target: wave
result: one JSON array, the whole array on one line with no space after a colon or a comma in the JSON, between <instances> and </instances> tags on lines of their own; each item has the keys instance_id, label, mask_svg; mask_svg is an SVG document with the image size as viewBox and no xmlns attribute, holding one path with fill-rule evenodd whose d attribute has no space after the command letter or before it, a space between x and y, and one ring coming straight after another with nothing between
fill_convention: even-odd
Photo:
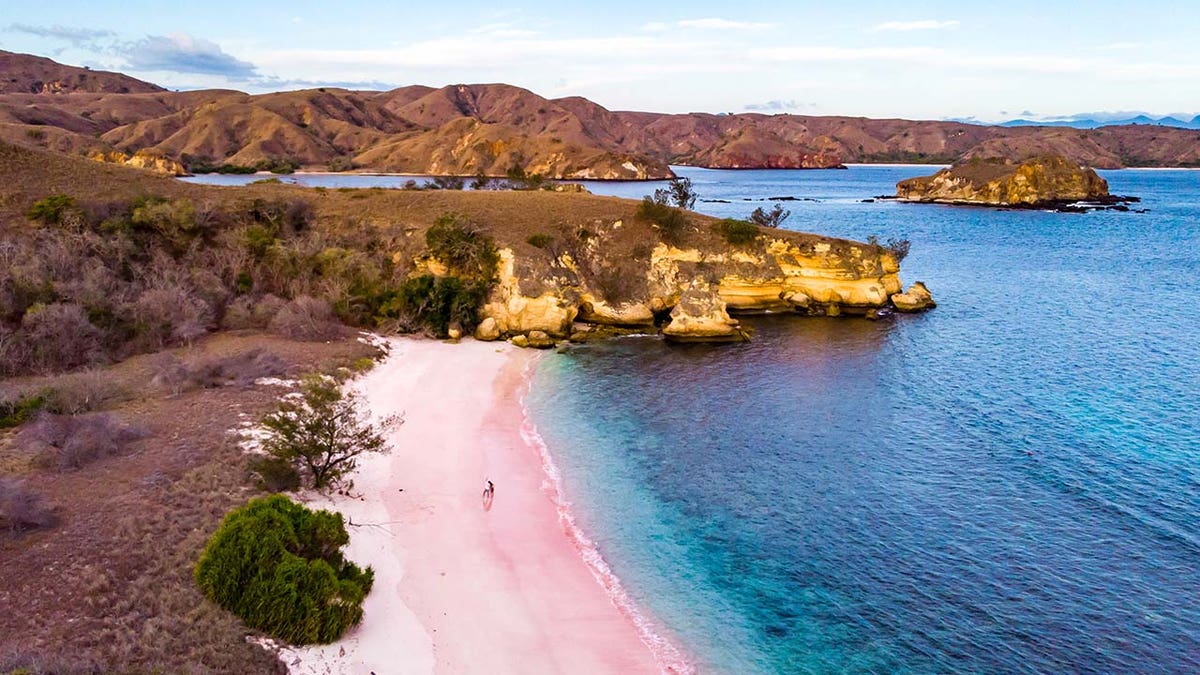
<instances>
[{"instance_id":1,"label":"wave","mask_svg":"<svg viewBox=\"0 0 1200 675\"><path fill-rule=\"evenodd\" d=\"M526 402L533 383L533 368L538 359L532 359L522 370L522 389L519 400L522 416L520 435L525 444L538 453L545 478L540 486L555 504L559 521L568 537L596 580L605 591L613 604L635 626L640 638L654 656L663 673L690 675L695 673L696 669L677 647L657 631L653 622L641 612L601 554L598 548L577 523L572 512L570 503L564 497L560 472L547 445L533 420Z\"/></svg>"}]
</instances>

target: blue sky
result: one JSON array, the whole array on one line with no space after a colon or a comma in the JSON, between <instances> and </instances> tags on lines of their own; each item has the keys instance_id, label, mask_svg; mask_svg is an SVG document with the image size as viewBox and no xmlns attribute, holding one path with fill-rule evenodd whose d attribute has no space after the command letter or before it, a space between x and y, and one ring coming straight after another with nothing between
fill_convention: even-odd
<instances>
[{"instance_id":1,"label":"blue sky","mask_svg":"<svg viewBox=\"0 0 1200 675\"><path fill-rule=\"evenodd\" d=\"M1200 112L1200 11L1185 2L1088 2L1083 10L1052 2L796 2L788 3L646 2L538 3L452 2L380 3L349 0L273 2L91 1L19 2L7 0L0 24L0 49L44 55L71 64L118 70L173 88L226 87L255 92L329 85L380 89L409 84L508 82L550 97L582 95L612 109L725 112L760 111L936 119L953 117L997 120L1018 117L1049 117L1094 111Z\"/></svg>"}]
</instances>

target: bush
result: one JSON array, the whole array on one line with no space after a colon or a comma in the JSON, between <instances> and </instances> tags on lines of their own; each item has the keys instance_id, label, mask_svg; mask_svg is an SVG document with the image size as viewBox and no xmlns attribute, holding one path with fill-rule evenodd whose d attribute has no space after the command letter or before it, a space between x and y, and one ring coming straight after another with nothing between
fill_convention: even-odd
<instances>
[{"instance_id":1,"label":"bush","mask_svg":"<svg viewBox=\"0 0 1200 675\"><path fill-rule=\"evenodd\" d=\"M309 341L324 341L339 338L344 332L343 326L337 319L330 304L324 300L307 296L300 296L280 308L269 324L269 331L290 339Z\"/></svg>"},{"instance_id":2,"label":"bush","mask_svg":"<svg viewBox=\"0 0 1200 675\"><path fill-rule=\"evenodd\" d=\"M273 493L299 490L301 483L301 476L290 461L271 456L256 456L249 461L249 469L255 477L255 483L261 489Z\"/></svg>"},{"instance_id":3,"label":"bush","mask_svg":"<svg viewBox=\"0 0 1200 675\"><path fill-rule=\"evenodd\" d=\"M232 330L245 329L266 329L278 313L288 302L274 295L269 294L259 298L244 296L233 301L226 310L222 323L224 328Z\"/></svg>"},{"instance_id":4,"label":"bush","mask_svg":"<svg viewBox=\"0 0 1200 675\"><path fill-rule=\"evenodd\" d=\"M0 400L0 429L12 428L20 425L33 418L35 414L46 406L46 396L42 394L28 394Z\"/></svg>"},{"instance_id":5,"label":"bush","mask_svg":"<svg viewBox=\"0 0 1200 675\"><path fill-rule=\"evenodd\" d=\"M527 243L539 249L544 249L552 243L555 237L543 233L539 233L528 236Z\"/></svg>"},{"instance_id":6,"label":"bush","mask_svg":"<svg viewBox=\"0 0 1200 675\"><path fill-rule=\"evenodd\" d=\"M366 452L381 452L387 445L379 430L369 420L356 394L343 392L338 381L318 375L309 375L302 380L299 400L287 399L275 411L264 418L262 425L269 432L262 445L268 454L294 466L319 490L340 485L346 475L355 469L358 456Z\"/></svg>"},{"instance_id":7,"label":"bush","mask_svg":"<svg viewBox=\"0 0 1200 675\"><path fill-rule=\"evenodd\" d=\"M78 469L96 460L122 453L133 443L148 435L145 430L120 423L113 415L105 413L74 416L43 413L23 429L17 440L19 445L37 453L39 464L60 471L66 471Z\"/></svg>"},{"instance_id":8,"label":"bush","mask_svg":"<svg viewBox=\"0 0 1200 675\"><path fill-rule=\"evenodd\" d=\"M495 277L499 257L495 244L491 238L477 229L462 217L455 214L441 216L426 232L425 237L430 253L457 274L471 279L490 280Z\"/></svg>"},{"instance_id":9,"label":"bush","mask_svg":"<svg viewBox=\"0 0 1200 675\"><path fill-rule=\"evenodd\" d=\"M127 313L134 330L137 347L144 350L156 350L172 344L188 344L205 334L213 323L213 313L208 304L196 297L184 287L174 286L169 288L153 288L145 290L129 308Z\"/></svg>"},{"instance_id":10,"label":"bush","mask_svg":"<svg viewBox=\"0 0 1200 675\"><path fill-rule=\"evenodd\" d=\"M637 217L651 222L659 226L664 238L671 242L677 241L688 223L687 217L682 210L654 200L650 197L645 197L639 205L636 213Z\"/></svg>"},{"instance_id":11,"label":"bush","mask_svg":"<svg viewBox=\"0 0 1200 675\"><path fill-rule=\"evenodd\" d=\"M750 217L751 222L761 227L778 228L791 214L790 210L786 210L779 204L775 204L771 210L767 211L761 207L756 208L752 213Z\"/></svg>"},{"instance_id":12,"label":"bush","mask_svg":"<svg viewBox=\"0 0 1200 675\"><path fill-rule=\"evenodd\" d=\"M207 598L241 618L246 625L293 644L329 643L339 638L347 629L361 622L362 604L374 581L371 568L362 569L342 556L341 549L350 541L341 515L325 511L312 511L278 494L254 500L228 514L206 546L195 569L195 579Z\"/></svg>"},{"instance_id":13,"label":"bush","mask_svg":"<svg viewBox=\"0 0 1200 675\"><path fill-rule=\"evenodd\" d=\"M867 243L882 249L892 255L898 263L908 256L911 246L911 241L907 239L891 238L881 243L878 236L872 235L867 238Z\"/></svg>"},{"instance_id":14,"label":"bush","mask_svg":"<svg viewBox=\"0 0 1200 675\"><path fill-rule=\"evenodd\" d=\"M43 392L45 399L45 409L50 412L65 415L76 415L100 409L118 400L126 398L129 392L106 372L98 369L89 369L56 377Z\"/></svg>"},{"instance_id":15,"label":"bush","mask_svg":"<svg viewBox=\"0 0 1200 675\"><path fill-rule=\"evenodd\" d=\"M655 190L652 201L662 205L673 205L682 209L691 209L697 197L693 189L690 178L677 178L670 179L668 187Z\"/></svg>"},{"instance_id":16,"label":"bush","mask_svg":"<svg viewBox=\"0 0 1200 675\"><path fill-rule=\"evenodd\" d=\"M84 308L76 304L56 303L31 307L24 315L20 329L14 339L24 343L26 363L22 364L8 364L8 368L17 365L16 371L52 372L71 369L99 361L103 355L101 331L91 323Z\"/></svg>"},{"instance_id":17,"label":"bush","mask_svg":"<svg viewBox=\"0 0 1200 675\"><path fill-rule=\"evenodd\" d=\"M35 203L26 213L27 218L49 225L57 225L62 223L65 214L75 206L75 200L66 194L53 194Z\"/></svg>"},{"instance_id":18,"label":"bush","mask_svg":"<svg viewBox=\"0 0 1200 675\"><path fill-rule=\"evenodd\" d=\"M344 172L351 171L357 168L353 160L347 157L336 157L327 162L326 166L326 170L330 172Z\"/></svg>"},{"instance_id":19,"label":"bush","mask_svg":"<svg viewBox=\"0 0 1200 675\"><path fill-rule=\"evenodd\" d=\"M755 240L759 233L758 227L749 222L735 219L724 219L713 224L714 231L723 236L727 243L737 246L748 244Z\"/></svg>"},{"instance_id":20,"label":"bush","mask_svg":"<svg viewBox=\"0 0 1200 675\"><path fill-rule=\"evenodd\" d=\"M490 283L466 281L456 276L438 277L429 274L408 279L400 286L398 298L384 307L383 311L384 317L395 317L403 315L420 325L427 327L435 337L444 338L452 325L457 324L466 332L473 331L479 321L479 310L490 292Z\"/></svg>"},{"instance_id":21,"label":"bush","mask_svg":"<svg viewBox=\"0 0 1200 675\"><path fill-rule=\"evenodd\" d=\"M176 394L196 388L214 388L229 386L249 387L259 378L280 376L287 372L287 363L275 354L257 348L229 356L211 359L189 364L170 354L163 354L158 357L155 366L156 373L152 381L153 385Z\"/></svg>"},{"instance_id":22,"label":"bush","mask_svg":"<svg viewBox=\"0 0 1200 675\"><path fill-rule=\"evenodd\" d=\"M440 176L434 178L426 186L432 189L449 190L463 190L465 187L465 181L462 177L452 176Z\"/></svg>"},{"instance_id":23,"label":"bush","mask_svg":"<svg viewBox=\"0 0 1200 675\"><path fill-rule=\"evenodd\" d=\"M29 530L49 527L55 523L54 513L44 496L27 488L23 482L15 479L0 477L0 530L7 530L11 535Z\"/></svg>"}]
</instances>

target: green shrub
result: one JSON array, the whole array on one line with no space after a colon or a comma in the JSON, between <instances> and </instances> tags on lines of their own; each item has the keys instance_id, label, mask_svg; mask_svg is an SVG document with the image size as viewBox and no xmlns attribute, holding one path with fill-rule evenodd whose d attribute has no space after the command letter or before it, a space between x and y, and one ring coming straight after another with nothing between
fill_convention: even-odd
<instances>
[{"instance_id":1,"label":"green shrub","mask_svg":"<svg viewBox=\"0 0 1200 675\"><path fill-rule=\"evenodd\" d=\"M546 248L549 244L553 242L554 238L553 236L542 233L539 233L528 236L527 243L537 248L542 249Z\"/></svg>"},{"instance_id":2,"label":"green shrub","mask_svg":"<svg viewBox=\"0 0 1200 675\"><path fill-rule=\"evenodd\" d=\"M714 231L723 236L727 243L737 246L748 244L755 240L759 233L758 227L750 222L733 219L724 219L713 224Z\"/></svg>"},{"instance_id":3,"label":"green shrub","mask_svg":"<svg viewBox=\"0 0 1200 675\"><path fill-rule=\"evenodd\" d=\"M325 511L312 511L282 496L274 495L254 500L228 514L207 545L195 569L196 582L210 600L241 618L246 625L292 644L330 643L362 620L362 603L374 582L371 568L362 569L342 556L341 550L349 541L342 515Z\"/></svg>"},{"instance_id":4,"label":"green shrub","mask_svg":"<svg viewBox=\"0 0 1200 675\"><path fill-rule=\"evenodd\" d=\"M10 428L18 426L29 420L36 413L46 406L47 399L45 394L31 394L20 396L14 399L0 400L0 429Z\"/></svg>"},{"instance_id":5,"label":"green shrub","mask_svg":"<svg viewBox=\"0 0 1200 675\"><path fill-rule=\"evenodd\" d=\"M491 237L479 231L466 219L455 214L448 214L438 218L425 234L426 244L431 254L440 261L447 265L453 273L469 279L490 280L495 277L499 257L497 249Z\"/></svg>"},{"instance_id":6,"label":"green shrub","mask_svg":"<svg viewBox=\"0 0 1200 675\"><path fill-rule=\"evenodd\" d=\"M75 206L75 199L65 194L55 194L46 197L33 205L26 213L27 218L49 225L56 225L61 223L65 214Z\"/></svg>"},{"instance_id":7,"label":"green shrub","mask_svg":"<svg viewBox=\"0 0 1200 675\"><path fill-rule=\"evenodd\" d=\"M637 217L651 222L659 226L664 238L670 241L677 241L682 233L688 222L686 215L681 209L658 202L647 195L640 203L637 210Z\"/></svg>"},{"instance_id":8,"label":"green shrub","mask_svg":"<svg viewBox=\"0 0 1200 675\"><path fill-rule=\"evenodd\" d=\"M487 297L490 290L490 282L468 281L455 276L437 277L430 275L421 275L407 280L400 286L398 298L388 307L384 307L385 316L399 316L401 311L411 319L428 328L433 335L442 338L447 337L450 325L457 324L465 331L472 331L479 321L479 309Z\"/></svg>"}]
</instances>

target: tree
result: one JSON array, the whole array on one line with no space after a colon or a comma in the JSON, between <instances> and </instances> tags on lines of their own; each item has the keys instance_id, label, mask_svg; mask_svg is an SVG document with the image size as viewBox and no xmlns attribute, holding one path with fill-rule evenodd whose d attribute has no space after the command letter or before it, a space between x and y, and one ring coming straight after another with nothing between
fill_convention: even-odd
<instances>
[{"instance_id":1,"label":"tree","mask_svg":"<svg viewBox=\"0 0 1200 675\"><path fill-rule=\"evenodd\" d=\"M276 410L265 417L262 423L269 433L262 446L270 455L292 464L311 481L312 487L322 490L341 484L345 476L355 468L358 456L366 452L381 452L387 445L378 427L369 421L356 393L343 392L337 380L316 374L303 377L299 399L286 399ZM400 423L398 419L384 421L384 427Z\"/></svg>"},{"instance_id":2,"label":"tree","mask_svg":"<svg viewBox=\"0 0 1200 675\"><path fill-rule=\"evenodd\" d=\"M790 210L786 210L779 204L775 204L771 211L767 211L760 207L756 208L752 213L749 220L760 227L778 228L791 214Z\"/></svg>"},{"instance_id":3,"label":"tree","mask_svg":"<svg viewBox=\"0 0 1200 675\"><path fill-rule=\"evenodd\" d=\"M653 201L664 205L672 204L683 209L691 209L697 198L689 178L683 177L670 179L669 186L655 190Z\"/></svg>"},{"instance_id":4,"label":"tree","mask_svg":"<svg viewBox=\"0 0 1200 675\"><path fill-rule=\"evenodd\" d=\"M313 511L279 494L253 500L228 514L206 546L195 568L195 579L207 598L241 618L247 625L293 644L327 643L338 639L348 628L361 622L363 601L373 585L373 569L363 569L344 558L340 550L350 541L341 514L324 511Z\"/></svg>"},{"instance_id":5,"label":"tree","mask_svg":"<svg viewBox=\"0 0 1200 675\"><path fill-rule=\"evenodd\" d=\"M907 239L893 238L888 238L885 242L881 242L877 235L870 235L867 239L867 243L890 253L898 263L908 256L911 246L911 241Z\"/></svg>"}]
</instances>

